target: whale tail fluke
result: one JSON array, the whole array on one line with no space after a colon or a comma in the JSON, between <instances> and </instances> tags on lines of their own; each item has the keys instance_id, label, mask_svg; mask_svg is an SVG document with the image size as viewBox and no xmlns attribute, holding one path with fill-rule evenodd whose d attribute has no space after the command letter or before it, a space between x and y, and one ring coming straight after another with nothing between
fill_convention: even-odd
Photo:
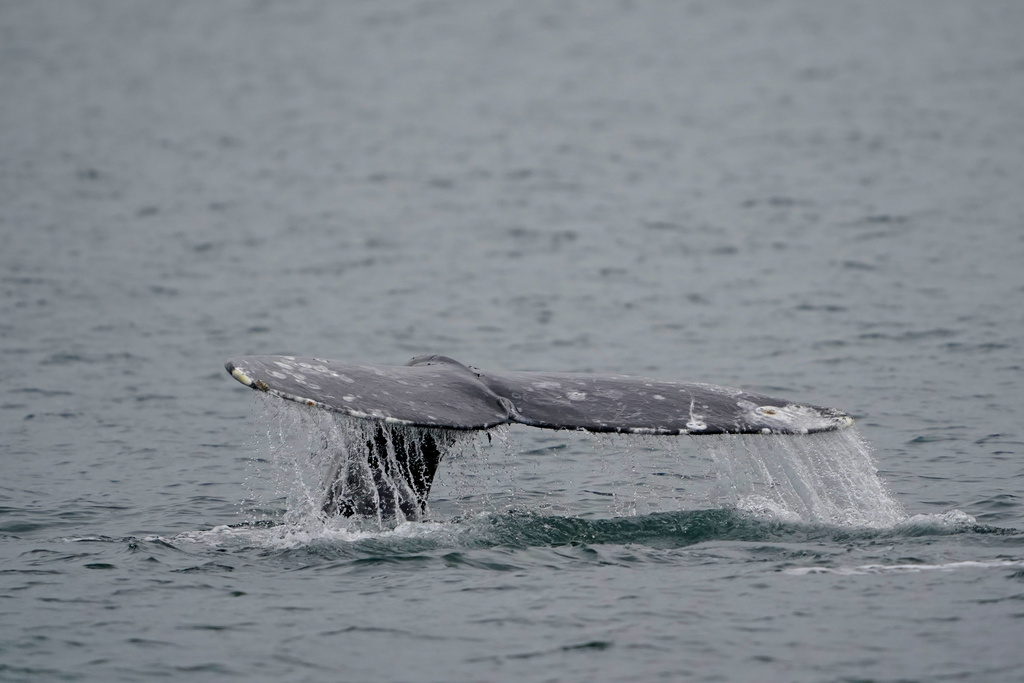
<instances>
[{"instance_id":1,"label":"whale tail fluke","mask_svg":"<svg viewBox=\"0 0 1024 683\"><path fill-rule=\"evenodd\" d=\"M372 512L417 519L422 515L439 462L459 431L488 429L502 424L518 423L541 428L664 435L745 434L807 434L837 430L853 425L853 418L837 409L814 406L710 384L665 381L622 375L543 372L489 372L466 366L444 355L419 356L403 366L349 364L312 357L276 356L246 356L227 361L226 368L235 379L252 388L288 400L365 421L365 458L354 458L339 452L329 472L323 512L328 515L365 516Z\"/></svg>"}]
</instances>

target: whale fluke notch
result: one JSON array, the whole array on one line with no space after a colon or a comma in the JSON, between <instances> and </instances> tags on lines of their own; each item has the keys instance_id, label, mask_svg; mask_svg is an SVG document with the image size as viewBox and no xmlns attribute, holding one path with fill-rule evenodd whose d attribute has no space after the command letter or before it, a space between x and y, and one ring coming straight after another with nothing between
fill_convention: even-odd
<instances>
[{"instance_id":1,"label":"whale fluke notch","mask_svg":"<svg viewBox=\"0 0 1024 683\"><path fill-rule=\"evenodd\" d=\"M808 434L842 429L853 424L853 418L841 411L708 384L665 381L625 375L542 372L490 372L467 366L444 355L418 356L402 366L350 364L310 357L280 356L247 356L228 360L225 368L240 383L281 398L363 420L377 421L375 436L367 439L367 450L378 501L388 500L408 518L417 518L425 508L432 479L445 450L444 430L484 430L503 424L518 423L546 429L666 435L739 434ZM324 514L366 515L367 499L340 493L369 489L364 485L346 485L341 470L328 477ZM393 437L399 425L423 429L417 443L408 443L409 437ZM394 482L396 475L403 485L397 488L384 482ZM397 456L393 466L387 466L389 454Z\"/></svg>"}]
</instances>

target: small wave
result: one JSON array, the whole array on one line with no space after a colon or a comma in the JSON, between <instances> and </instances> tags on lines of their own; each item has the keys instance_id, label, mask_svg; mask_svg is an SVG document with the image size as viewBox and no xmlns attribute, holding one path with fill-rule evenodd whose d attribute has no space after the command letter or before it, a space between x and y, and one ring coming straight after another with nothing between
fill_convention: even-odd
<instances>
[{"instance_id":1,"label":"small wave","mask_svg":"<svg viewBox=\"0 0 1024 683\"><path fill-rule=\"evenodd\" d=\"M819 566L792 568L783 570L784 573L794 575L823 574L860 575L903 573L918 573L930 571L954 571L962 569L1000 569L1018 567L1024 567L1024 559L993 559L991 560L970 560L936 564L898 564L894 565L874 564L869 564L850 567L827 567Z\"/></svg>"},{"instance_id":2,"label":"small wave","mask_svg":"<svg viewBox=\"0 0 1024 683\"><path fill-rule=\"evenodd\" d=\"M954 529L977 526L976 518L958 509L954 509L940 514L920 514L909 517L906 521L898 525L899 528L920 528L924 529L935 528L950 528Z\"/></svg>"},{"instance_id":3,"label":"small wave","mask_svg":"<svg viewBox=\"0 0 1024 683\"><path fill-rule=\"evenodd\" d=\"M369 530L331 525L327 523L318 525L264 524L223 525L206 530L184 532L168 539L161 539L174 545L185 544L200 544L218 547L256 547L275 550L289 550L322 543L353 544L369 541L397 541L434 537L449 531L452 525L439 522L404 522L391 529L379 530Z\"/></svg>"},{"instance_id":4,"label":"small wave","mask_svg":"<svg viewBox=\"0 0 1024 683\"><path fill-rule=\"evenodd\" d=\"M185 532L168 539L153 537L177 547L190 544L237 549L254 548L285 551L304 549L344 556L387 555L444 547L480 548L501 547L519 549L573 545L641 545L658 548L678 548L711 541L769 542L847 542L969 533L1019 533L1015 530L978 525L972 517L956 510L940 515L919 515L891 528L860 528L777 519L767 519L740 509L721 508L607 518L592 518L544 515L529 511L483 512L444 521L405 522L389 529L365 529L341 519L306 524L258 522Z\"/></svg>"}]
</instances>

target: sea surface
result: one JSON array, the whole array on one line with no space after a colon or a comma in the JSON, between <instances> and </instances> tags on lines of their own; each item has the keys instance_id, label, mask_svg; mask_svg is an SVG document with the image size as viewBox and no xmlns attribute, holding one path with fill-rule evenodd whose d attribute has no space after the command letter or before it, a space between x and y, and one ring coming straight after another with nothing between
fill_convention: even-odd
<instances>
[{"instance_id":1,"label":"sea surface","mask_svg":"<svg viewBox=\"0 0 1024 683\"><path fill-rule=\"evenodd\" d=\"M1024 681L1024 3L1014 1L768 2L455 2L0 0L0 681ZM819 436L611 437L513 427L467 437L442 463L425 522L321 520L319 469L333 417L252 392L224 373L225 359L248 354L292 354L392 365L436 352L485 369L611 372L725 385L849 411L854 429Z\"/></svg>"}]
</instances>

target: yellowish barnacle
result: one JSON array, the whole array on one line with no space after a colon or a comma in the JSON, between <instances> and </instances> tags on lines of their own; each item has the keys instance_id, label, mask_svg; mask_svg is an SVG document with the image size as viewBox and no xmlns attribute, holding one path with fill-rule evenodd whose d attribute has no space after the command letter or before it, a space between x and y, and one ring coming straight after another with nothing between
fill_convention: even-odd
<instances>
[{"instance_id":1,"label":"yellowish barnacle","mask_svg":"<svg viewBox=\"0 0 1024 683\"><path fill-rule=\"evenodd\" d=\"M231 371L232 376L239 382L248 386L254 386L253 380L238 368L234 367Z\"/></svg>"}]
</instances>

